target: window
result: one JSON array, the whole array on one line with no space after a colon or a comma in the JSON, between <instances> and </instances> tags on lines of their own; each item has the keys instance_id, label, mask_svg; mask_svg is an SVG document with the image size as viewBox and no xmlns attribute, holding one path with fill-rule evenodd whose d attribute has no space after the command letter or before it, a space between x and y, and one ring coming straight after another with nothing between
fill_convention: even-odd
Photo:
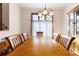
<instances>
[{"instance_id":1,"label":"window","mask_svg":"<svg viewBox=\"0 0 79 59\"><path fill-rule=\"evenodd\" d=\"M53 37L52 36L52 16L47 16L49 15L44 16L46 15L38 16L38 14L37 13L33 13L32 16L32 36L36 36L37 34L37 32L43 32L43 36Z\"/></svg>"},{"instance_id":2,"label":"window","mask_svg":"<svg viewBox=\"0 0 79 59\"><path fill-rule=\"evenodd\" d=\"M76 18L77 23L76 32L77 35L79 35L79 11L77 11L76 14L77 20Z\"/></svg>"},{"instance_id":3,"label":"window","mask_svg":"<svg viewBox=\"0 0 79 59\"><path fill-rule=\"evenodd\" d=\"M40 16L39 15L39 20L45 20L45 19L44 15Z\"/></svg>"},{"instance_id":4,"label":"window","mask_svg":"<svg viewBox=\"0 0 79 59\"><path fill-rule=\"evenodd\" d=\"M73 11L72 13L68 14L69 18L68 21L69 19L69 30L68 34L71 36L75 35L79 35L79 10L75 10L77 11Z\"/></svg>"},{"instance_id":5,"label":"window","mask_svg":"<svg viewBox=\"0 0 79 59\"><path fill-rule=\"evenodd\" d=\"M69 31L68 35L71 36L73 36L73 27L74 29L73 24L74 26L73 21L74 23L73 16L74 16L72 12L71 14L68 15L69 17L68 21L69 19L69 25L68 23L69 27Z\"/></svg>"},{"instance_id":6,"label":"window","mask_svg":"<svg viewBox=\"0 0 79 59\"><path fill-rule=\"evenodd\" d=\"M38 20L38 16L35 14L33 15L32 16L33 20Z\"/></svg>"}]
</instances>

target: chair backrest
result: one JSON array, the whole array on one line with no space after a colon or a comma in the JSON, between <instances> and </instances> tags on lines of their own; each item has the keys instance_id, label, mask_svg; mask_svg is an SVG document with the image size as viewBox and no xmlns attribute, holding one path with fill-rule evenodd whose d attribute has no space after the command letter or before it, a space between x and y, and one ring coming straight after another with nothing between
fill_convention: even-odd
<instances>
[{"instance_id":1,"label":"chair backrest","mask_svg":"<svg viewBox=\"0 0 79 59\"><path fill-rule=\"evenodd\" d=\"M24 40L27 40L29 37L27 33L22 33L22 34L24 38Z\"/></svg>"},{"instance_id":2,"label":"chair backrest","mask_svg":"<svg viewBox=\"0 0 79 59\"><path fill-rule=\"evenodd\" d=\"M76 38L74 37L72 37L70 41L67 49L69 50L70 47L72 43Z\"/></svg>"},{"instance_id":3,"label":"chair backrest","mask_svg":"<svg viewBox=\"0 0 79 59\"><path fill-rule=\"evenodd\" d=\"M18 46L20 43L21 45L21 40L19 36L20 35L13 35L5 38L8 40L8 41L10 45L12 50Z\"/></svg>"},{"instance_id":4,"label":"chair backrest","mask_svg":"<svg viewBox=\"0 0 79 59\"><path fill-rule=\"evenodd\" d=\"M72 42L75 38L76 37L72 37L72 38L67 36L58 34L56 33L57 34L53 34L53 38L55 39L57 43L61 44L62 46L68 50L69 50L69 48Z\"/></svg>"},{"instance_id":5,"label":"chair backrest","mask_svg":"<svg viewBox=\"0 0 79 59\"><path fill-rule=\"evenodd\" d=\"M20 33L21 42L23 43L25 40L24 36L21 34Z\"/></svg>"},{"instance_id":6,"label":"chair backrest","mask_svg":"<svg viewBox=\"0 0 79 59\"><path fill-rule=\"evenodd\" d=\"M56 38L57 43L59 43L60 37L61 39L61 35L59 33Z\"/></svg>"},{"instance_id":7,"label":"chair backrest","mask_svg":"<svg viewBox=\"0 0 79 59\"><path fill-rule=\"evenodd\" d=\"M70 41L70 37L66 36L62 36L62 41L61 45L65 47L67 49ZM60 40L61 40L61 39L60 38Z\"/></svg>"},{"instance_id":8,"label":"chair backrest","mask_svg":"<svg viewBox=\"0 0 79 59\"><path fill-rule=\"evenodd\" d=\"M63 47L64 45L64 39L60 34L59 42Z\"/></svg>"},{"instance_id":9,"label":"chair backrest","mask_svg":"<svg viewBox=\"0 0 79 59\"><path fill-rule=\"evenodd\" d=\"M52 39L53 38L55 41L58 35L58 33L53 33Z\"/></svg>"},{"instance_id":10,"label":"chair backrest","mask_svg":"<svg viewBox=\"0 0 79 59\"><path fill-rule=\"evenodd\" d=\"M69 50L69 48L72 42L75 38L71 38L67 36L63 36L63 34L60 38L60 39L59 43L64 47Z\"/></svg>"}]
</instances>

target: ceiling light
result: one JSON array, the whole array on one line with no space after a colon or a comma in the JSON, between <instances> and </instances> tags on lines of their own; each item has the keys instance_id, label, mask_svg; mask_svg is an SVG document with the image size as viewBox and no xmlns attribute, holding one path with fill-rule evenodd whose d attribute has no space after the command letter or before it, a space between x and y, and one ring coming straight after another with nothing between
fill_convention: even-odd
<instances>
[{"instance_id":1,"label":"ceiling light","mask_svg":"<svg viewBox=\"0 0 79 59\"><path fill-rule=\"evenodd\" d=\"M53 16L54 14L52 10L52 8L49 12L46 7L46 3L45 2L45 7L43 11L39 11L38 15L40 16L44 15L48 15Z\"/></svg>"}]
</instances>

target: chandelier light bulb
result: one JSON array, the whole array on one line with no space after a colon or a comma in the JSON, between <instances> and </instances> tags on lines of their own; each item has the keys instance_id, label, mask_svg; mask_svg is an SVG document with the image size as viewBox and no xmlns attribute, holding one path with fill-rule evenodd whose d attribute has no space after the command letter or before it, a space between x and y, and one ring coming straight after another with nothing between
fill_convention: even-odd
<instances>
[{"instance_id":1,"label":"chandelier light bulb","mask_svg":"<svg viewBox=\"0 0 79 59\"><path fill-rule=\"evenodd\" d=\"M46 9L44 9L42 14L45 15L49 14L48 13Z\"/></svg>"}]
</instances>

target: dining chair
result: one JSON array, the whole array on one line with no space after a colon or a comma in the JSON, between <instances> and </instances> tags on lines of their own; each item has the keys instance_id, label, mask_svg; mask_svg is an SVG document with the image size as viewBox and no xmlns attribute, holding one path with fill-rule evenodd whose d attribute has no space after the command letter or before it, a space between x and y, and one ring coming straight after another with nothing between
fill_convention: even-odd
<instances>
[{"instance_id":1,"label":"dining chair","mask_svg":"<svg viewBox=\"0 0 79 59\"><path fill-rule=\"evenodd\" d=\"M58 35L58 33L53 33L52 38L52 39L56 40L56 39Z\"/></svg>"},{"instance_id":2,"label":"dining chair","mask_svg":"<svg viewBox=\"0 0 79 59\"><path fill-rule=\"evenodd\" d=\"M57 43L61 42L60 41L61 35L59 33L56 38Z\"/></svg>"},{"instance_id":3,"label":"dining chair","mask_svg":"<svg viewBox=\"0 0 79 59\"><path fill-rule=\"evenodd\" d=\"M70 41L67 49L69 50L70 46L72 45L76 38L74 37L72 37Z\"/></svg>"},{"instance_id":4,"label":"dining chair","mask_svg":"<svg viewBox=\"0 0 79 59\"><path fill-rule=\"evenodd\" d=\"M12 50L16 48L17 46L21 44L21 41L19 36L17 35L11 35L13 36L6 37L6 38L10 45L11 49Z\"/></svg>"},{"instance_id":5,"label":"dining chair","mask_svg":"<svg viewBox=\"0 0 79 59\"><path fill-rule=\"evenodd\" d=\"M29 37L27 33L22 33L22 34L24 38L24 40L27 40Z\"/></svg>"},{"instance_id":6,"label":"dining chair","mask_svg":"<svg viewBox=\"0 0 79 59\"><path fill-rule=\"evenodd\" d=\"M25 39L21 33L20 36L19 34L22 44L25 40Z\"/></svg>"},{"instance_id":7,"label":"dining chair","mask_svg":"<svg viewBox=\"0 0 79 59\"><path fill-rule=\"evenodd\" d=\"M76 37L70 37L65 35L61 35L59 43L65 48L68 50L69 50L69 48L72 42L75 38Z\"/></svg>"}]
</instances>

